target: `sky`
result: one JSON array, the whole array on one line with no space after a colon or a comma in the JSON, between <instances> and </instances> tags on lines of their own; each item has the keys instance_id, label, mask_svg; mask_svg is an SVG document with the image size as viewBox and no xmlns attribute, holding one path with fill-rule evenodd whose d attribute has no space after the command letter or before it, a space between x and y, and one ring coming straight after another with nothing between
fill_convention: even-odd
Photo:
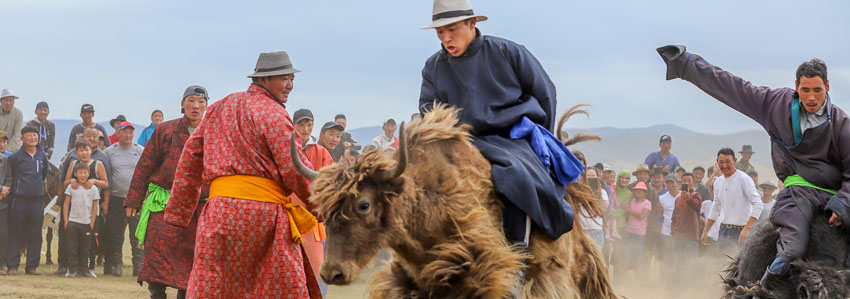
<instances>
[{"instance_id":1,"label":"sky","mask_svg":"<svg viewBox=\"0 0 850 299\"><path fill-rule=\"evenodd\" d=\"M147 123L154 108L165 111L166 119L178 118L183 90L194 83L207 87L213 101L246 89L259 52L287 50L298 73L286 107L291 113L300 108L312 109L318 126L338 113L347 113L349 128L379 125L386 116L407 119L417 109L423 62L441 47L434 31L418 29L430 22L432 2L423 0L319 1L190 1L0 0L0 88L11 88L20 98L15 105L31 120L36 102L48 101L53 119L78 119L82 103L95 105L95 121L107 121L121 113L134 123ZM592 104L590 119L576 118L567 127L645 127L657 124L675 124L698 132L725 133L757 129L758 125L681 80L665 81L665 66L654 49L667 44L681 44L715 64L760 86L793 87L795 68L802 62L817 56L828 64L833 102L846 110L850 93L850 1L653 1L535 1L471 0L476 13L491 18L477 26L485 34L506 38L526 46L541 62L558 89L559 113L578 103Z\"/></svg>"}]
</instances>

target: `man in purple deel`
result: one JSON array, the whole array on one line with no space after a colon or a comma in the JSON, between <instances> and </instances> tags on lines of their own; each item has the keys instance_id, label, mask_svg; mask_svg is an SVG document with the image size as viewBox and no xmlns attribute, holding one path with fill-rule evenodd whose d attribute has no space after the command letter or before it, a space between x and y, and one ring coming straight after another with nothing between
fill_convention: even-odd
<instances>
[{"instance_id":1,"label":"man in purple deel","mask_svg":"<svg viewBox=\"0 0 850 299\"><path fill-rule=\"evenodd\" d=\"M770 221L781 228L777 245L778 253L761 280L761 287L772 291L783 283L790 270L790 263L805 254L810 237L809 224L814 216L821 213L829 217L829 222L836 227L847 229L846 223L850 223L850 131L850 119L845 112L831 102L828 92L827 67L823 61L815 59L802 63L796 71L795 88L782 88L774 89L756 86L711 64L698 55L687 52L684 46L671 45L658 48L658 52L667 65L667 80L680 78L688 81L728 106L756 121L767 131L772 141L772 161L778 178L783 180L786 188L780 192L770 214ZM748 230L740 233L748 234Z\"/></svg>"}]
</instances>

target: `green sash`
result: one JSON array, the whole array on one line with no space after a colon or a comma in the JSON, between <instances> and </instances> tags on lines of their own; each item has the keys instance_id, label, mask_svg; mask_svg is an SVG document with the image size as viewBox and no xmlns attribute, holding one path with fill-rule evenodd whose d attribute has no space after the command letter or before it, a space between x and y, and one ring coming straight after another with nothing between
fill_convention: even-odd
<instances>
[{"instance_id":1,"label":"green sash","mask_svg":"<svg viewBox=\"0 0 850 299\"><path fill-rule=\"evenodd\" d=\"M831 189L829 189L817 186L805 180L801 175L796 174L788 177L784 181L784 187L797 186L803 186L812 188L824 191L835 195L838 191Z\"/></svg>"},{"instance_id":2,"label":"green sash","mask_svg":"<svg viewBox=\"0 0 850 299\"><path fill-rule=\"evenodd\" d=\"M140 219L134 235L139 239L139 245L143 245L145 238L149 219L151 212L160 212L164 210L169 199L170 195L170 190L167 190L153 183L150 183L148 189L148 195L140 211Z\"/></svg>"}]
</instances>

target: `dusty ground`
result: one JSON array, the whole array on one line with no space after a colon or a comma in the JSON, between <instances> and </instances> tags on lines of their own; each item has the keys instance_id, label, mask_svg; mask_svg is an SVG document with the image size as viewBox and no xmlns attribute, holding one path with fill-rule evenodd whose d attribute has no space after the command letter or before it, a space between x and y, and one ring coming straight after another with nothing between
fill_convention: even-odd
<instances>
[{"instance_id":1,"label":"dusty ground","mask_svg":"<svg viewBox=\"0 0 850 299\"><path fill-rule=\"evenodd\" d=\"M144 298L148 296L147 289L135 282L135 277L131 277L132 270L131 266L129 244L125 243L124 266L124 277L102 276L95 278L82 278L68 279L49 274L56 270L56 266L41 266L38 270L44 275L38 276L20 275L15 277L5 276L0 277L0 298ZM630 273L626 281L615 285L617 292L627 298L633 299L676 298L701 299L718 298L720 294L720 286L716 274L706 273L696 273L687 278L694 282L688 287L682 287L670 282L668 278L661 277L657 269L641 274ZM375 271L374 267L361 276L361 280L354 285L343 287L330 287L327 298L356 299L365 298L364 293L367 286L368 276ZM168 292L170 299L177 293L170 288ZM53 254L55 263L55 247L56 238L54 238ZM99 275L103 272L100 266L95 272ZM710 279L703 279L704 275Z\"/></svg>"}]
</instances>

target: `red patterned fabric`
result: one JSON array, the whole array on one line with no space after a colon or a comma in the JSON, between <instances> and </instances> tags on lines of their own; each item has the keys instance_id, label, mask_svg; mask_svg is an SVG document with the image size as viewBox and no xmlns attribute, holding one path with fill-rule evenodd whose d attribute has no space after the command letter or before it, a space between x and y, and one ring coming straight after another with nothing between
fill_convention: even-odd
<instances>
[{"instance_id":1,"label":"red patterned fabric","mask_svg":"<svg viewBox=\"0 0 850 299\"><path fill-rule=\"evenodd\" d=\"M164 212L152 213L149 219L144 249L144 256L137 282L145 281L161 283L179 289L186 289L194 257L193 250L195 241L196 227L201 207L191 213L190 224L185 227L179 227L167 224L163 218ZM166 189L171 189L178 160L184 145L189 138L188 119L183 118L167 121L158 126L144 150L136 166L124 206L139 209L145 200L149 183L154 183ZM208 184L204 187L203 196L208 197Z\"/></svg>"},{"instance_id":2,"label":"red patterned fabric","mask_svg":"<svg viewBox=\"0 0 850 299\"><path fill-rule=\"evenodd\" d=\"M310 198L309 182L295 172L289 152L290 136L294 126L284 106L262 87L252 84L246 92L233 93L209 106L205 118L186 143L178 165L170 199L165 211L165 220L179 226L187 226L198 202L201 184L209 182L218 176L247 175L268 178L279 184L287 195L294 193L301 198ZM212 198L200 218L194 268L189 281L190 297L241 297L274 296L288 294L308 296L301 246L292 246L287 214L281 205L221 197ZM299 151L302 160L311 167L304 154ZM322 294L312 294L314 298L320 298Z\"/></svg>"},{"instance_id":3,"label":"red patterned fabric","mask_svg":"<svg viewBox=\"0 0 850 299\"><path fill-rule=\"evenodd\" d=\"M187 292L187 298L261 298L266 296L284 298L309 298L300 246L292 241L288 232L290 228L289 220L283 205L223 197L216 197L208 203L199 222L195 252L196 256Z\"/></svg>"}]
</instances>

